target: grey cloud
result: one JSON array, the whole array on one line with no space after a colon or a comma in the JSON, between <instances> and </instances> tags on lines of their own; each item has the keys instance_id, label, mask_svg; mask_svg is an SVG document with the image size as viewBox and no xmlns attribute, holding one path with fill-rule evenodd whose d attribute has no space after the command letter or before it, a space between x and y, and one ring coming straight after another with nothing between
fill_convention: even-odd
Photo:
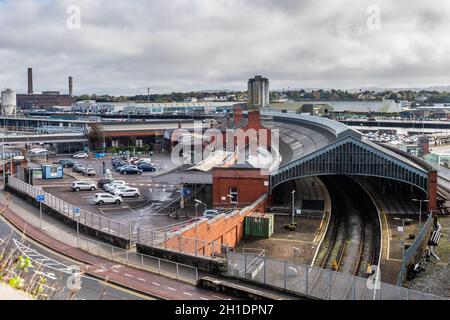
<instances>
[{"instance_id":1,"label":"grey cloud","mask_svg":"<svg viewBox=\"0 0 450 320\"><path fill-rule=\"evenodd\" d=\"M146 91L147 85L157 92L177 90L187 91L201 89L245 89L247 78L255 74L263 74L269 77L274 88L298 87L415 86L441 84L450 84L450 44L448 15L450 11L450 2L443 0L433 2L433 6L420 0L410 1L369 0L358 1L242 0L148 0L107 0L19 1L7 0L0 3L0 87L11 87L25 92L26 67L33 66L35 70L36 88L41 90L52 89L66 90L66 77L70 74L75 77L76 91L118 94L134 94ZM79 4L82 15L82 29L71 31L66 28L66 10L69 4ZM382 29L375 31L366 28L367 7L374 4L381 8Z\"/></svg>"}]
</instances>

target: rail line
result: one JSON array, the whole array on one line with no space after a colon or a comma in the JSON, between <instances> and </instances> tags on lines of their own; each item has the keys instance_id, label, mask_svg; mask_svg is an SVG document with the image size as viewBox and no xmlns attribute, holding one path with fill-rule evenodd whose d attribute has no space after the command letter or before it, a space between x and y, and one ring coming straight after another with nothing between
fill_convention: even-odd
<instances>
[{"instance_id":1,"label":"rail line","mask_svg":"<svg viewBox=\"0 0 450 320\"><path fill-rule=\"evenodd\" d=\"M349 177L340 176L338 177L325 177L321 179L330 191L333 204L330 225L316 261L316 266L356 276L368 277L367 267L377 264L380 257L377 249L380 245L381 237L378 214L370 199L365 192L358 184ZM323 281L320 274L313 279L311 290L320 290L322 293L322 297L331 296L328 288L323 288ZM345 293L344 297L350 297L353 284L343 283L342 287ZM327 281L329 283L339 281L337 272L332 278ZM342 189L342 185L346 186L346 193Z\"/></svg>"}]
</instances>

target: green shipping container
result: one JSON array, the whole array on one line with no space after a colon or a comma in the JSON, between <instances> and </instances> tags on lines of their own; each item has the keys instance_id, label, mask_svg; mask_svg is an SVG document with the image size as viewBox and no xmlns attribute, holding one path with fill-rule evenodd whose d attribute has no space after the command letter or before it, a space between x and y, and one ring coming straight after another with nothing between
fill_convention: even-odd
<instances>
[{"instance_id":1,"label":"green shipping container","mask_svg":"<svg viewBox=\"0 0 450 320\"><path fill-rule=\"evenodd\" d=\"M270 214L254 213L245 218L245 231L244 233L246 237L269 238L273 235L274 231L274 215Z\"/></svg>"}]
</instances>

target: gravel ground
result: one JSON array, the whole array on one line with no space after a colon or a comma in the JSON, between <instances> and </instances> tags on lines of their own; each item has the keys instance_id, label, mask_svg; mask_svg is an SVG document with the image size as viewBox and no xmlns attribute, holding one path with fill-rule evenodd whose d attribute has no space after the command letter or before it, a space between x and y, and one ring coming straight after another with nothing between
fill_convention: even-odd
<instances>
[{"instance_id":1,"label":"gravel ground","mask_svg":"<svg viewBox=\"0 0 450 320\"><path fill-rule=\"evenodd\" d=\"M448 298L450 298L450 217L440 217L439 221L442 226L442 236L439 244L436 248L435 251L437 255L442 261L437 261L433 256L427 266L426 271L421 273L414 279L407 284L409 288L437 295Z\"/></svg>"}]
</instances>

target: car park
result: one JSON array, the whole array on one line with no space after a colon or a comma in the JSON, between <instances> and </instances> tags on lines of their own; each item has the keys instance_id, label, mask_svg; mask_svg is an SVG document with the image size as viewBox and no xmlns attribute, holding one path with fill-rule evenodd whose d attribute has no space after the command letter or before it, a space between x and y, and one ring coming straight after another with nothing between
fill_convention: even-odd
<instances>
[{"instance_id":1,"label":"car park","mask_svg":"<svg viewBox=\"0 0 450 320\"><path fill-rule=\"evenodd\" d=\"M122 201L121 197L113 195L106 193L99 193L94 196L93 201L96 204L101 206L105 204L120 204L123 202Z\"/></svg>"},{"instance_id":2,"label":"car park","mask_svg":"<svg viewBox=\"0 0 450 320\"><path fill-rule=\"evenodd\" d=\"M98 188L94 184L84 181L75 181L77 182L73 182L71 186L72 191L78 192L81 191L94 191Z\"/></svg>"},{"instance_id":3,"label":"car park","mask_svg":"<svg viewBox=\"0 0 450 320\"><path fill-rule=\"evenodd\" d=\"M90 156L85 152L79 152L73 155L74 160L75 159L86 159Z\"/></svg>"},{"instance_id":4,"label":"car park","mask_svg":"<svg viewBox=\"0 0 450 320\"><path fill-rule=\"evenodd\" d=\"M123 198L126 197L133 197L138 198L141 194L138 188L132 188L127 186L127 187L117 190L113 193L117 196L119 196Z\"/></svg>"},{"instance_id":5,"label":"car park","mask_svg":"<svg viewBox=\"0 0 450 320\"><path fill-rule=\"evenodd\" d=\"M86 168L83 172L84 175L87 176L96 176L96 173L94 169L92 168Z\"/></svg>"}]
</instances>

